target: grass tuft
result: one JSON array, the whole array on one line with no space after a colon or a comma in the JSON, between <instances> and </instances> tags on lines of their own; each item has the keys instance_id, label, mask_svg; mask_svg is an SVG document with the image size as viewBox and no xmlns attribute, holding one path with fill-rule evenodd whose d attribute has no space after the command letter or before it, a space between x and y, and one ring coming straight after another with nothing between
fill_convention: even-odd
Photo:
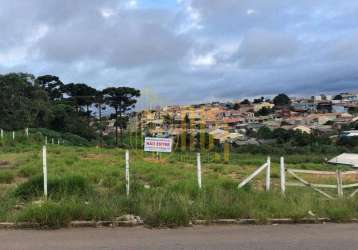
<instances>
[{"instance_id":1,"label":"grass tuft","mask_svg":"<svg viewBox=\"0 0 358 250\"><path fill-rule=\"evenodd\" d=\"M72 196L83 196L88 194L94 190L86 178L78 175L67 175L60 177L50 177L48 180L48 196L59 200L61 197ZM22 184L17 187L14 193L15 197L25 200L30 200L33 198L43 196L43 176L37 176L30 179L26 182Z\"/></svg>"},{"instance_id":2,"label":"grass tuft","mask_svg":"<svg viewBox=\"0 0 358 250\"><path fill-rule=\"evenodd\" d=\"M13 172L5 170L6 171L0 171L0 183L9 184L13 182L15 178L15 176Z\"/></svg>"}]
</instances>

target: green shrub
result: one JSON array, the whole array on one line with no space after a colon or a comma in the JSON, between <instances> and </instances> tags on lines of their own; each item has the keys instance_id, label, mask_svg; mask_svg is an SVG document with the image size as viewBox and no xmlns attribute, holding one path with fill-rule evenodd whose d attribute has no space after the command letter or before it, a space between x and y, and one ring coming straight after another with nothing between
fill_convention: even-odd
<instances>
[{"instance_id":1,"label":"green shrub","mask_svg":"<svg viewBox=\"0 0 358 250\"><path fill-rule=\"evenodd\" d=\"M213 162L216 163L222 163L222 158L220 154L218 153L214 153L213 158Z\"/></svg>"},{"instance_id":2,"label":"green shrub","mask_svg":"<svg viewBox=\"0 0 358 250\"><path fill-rule=\"evenodd\" d=\"M337 222L344 222L348 221L353 218L353 213L352 208L348 203L347 205L348 201L341 200L337 200L335 201L331 201L327 203L325 207L325 211L328 217L334 221Z\"/></svg>"},{"instance_id":3,"label":"green shrub","mask_svg":"<svg viewBox=\"0 0 358 250\"><path fill-rule=\"evenodd\" d=\"M48 143L51 143L51 139L53 138L55 143L57 143L57 139L61 139L65 140L66 144L68 144L76 146L90 146L91 144L88 140L80 136L70 133L63 133L65 134L59 133L59 132L44 128L38 128L29 130L31 137L32 138L37 142L43 142L44 138L47 137L48 139Z\"/></svg>"},{"instance_id":4,"label":"green shrub","mask_svg":"<svg viewBox=\"0 0 358 250\"><path fill-rule=\"evenodd\" d=\"M70 144L76 146L89 146L92 144L89 141L84 138L74 134L69 133L65 133L64 135L63 133L63 139L69 143Z\"/></svg>"}]
</instances>

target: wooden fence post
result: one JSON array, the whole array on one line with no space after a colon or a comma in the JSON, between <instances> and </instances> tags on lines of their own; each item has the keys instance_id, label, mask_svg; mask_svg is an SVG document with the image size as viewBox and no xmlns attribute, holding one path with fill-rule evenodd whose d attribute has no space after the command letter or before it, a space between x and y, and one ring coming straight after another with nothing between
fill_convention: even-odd
<instances>
[{"instance_id":1,"label":"wooden fence post","mask_svg":"<svg viewBox=\"0 0 358 250\"><path fill-rule=\"evenodd\" d=\"M280 176L281 192L284 196L285 193L286 180L285 171L285 166L284 157L281 157L280 160Z\"/></svg>"},{"instance_id":2,"label":"wooden fence post","mask_svg":"<svg viewBox=\"0 0 358 250\"><path fill-rule=\"evenodd\" d=\"M129 152L130 151L126 150L125 155L125 172L126 188L126 195L129 196L130 189L130 185L129 168Z\"/></svg>"},{"instance_id":3,"label":"wooden fence post","mask_svg":"<svg viewBox=\"0 0 358 250\"><path fill-rule=\"evenodd\" d=\"M197 153L197 172L198 186L200 190L202 187L202 182L201 167L201 157L200 153Z\"/></svg>"},{"instance_id":4,"label":"wooden fence post","mask_svg":"<svg viewBox=\"0 0 358 250\"><path fill-rule=\"evenodd\" d=\"M47 153L46 146L43 146L43 178L44 184L43 182L44 188L44 194L46 200L47 198L47 194L48 196L47 190L48 192L47 187Z\"/></svg>"},{"instance_id":5,"label":"wooden fence post","mask_svg":"<svg viewBox=\"0 0 358 250\"><path fill-rule=\"evenodd\" d=\"M267 159L266 175L266 191L269 191L270 189L270 182L271 180L270 181L271 170L270 172L271 168L271 159L269 156Z\"/></svg>"}]
</instances>

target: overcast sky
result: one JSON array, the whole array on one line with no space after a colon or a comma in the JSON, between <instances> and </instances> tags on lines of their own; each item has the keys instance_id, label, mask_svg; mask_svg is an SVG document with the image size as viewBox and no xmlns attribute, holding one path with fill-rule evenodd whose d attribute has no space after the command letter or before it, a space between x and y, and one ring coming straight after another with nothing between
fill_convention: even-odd
<instances>
[{"instance_id":1,"label":"overcast sky","mask_svg":"<svg viewBox=\"0 0 358 250\"><path fill-rule=\"evenodd\" d=\"M65 82L83 82L98 88L126 85L142 89L146 102L161 103L195 103L204 101L237 99L245 97L274 95L279 92L299 95L358 90L358 1L344 0L141 0L0 0L0 73L15 72L28 72L36 75L47 74L57 75Z\"/></svg>"}]
</instances>

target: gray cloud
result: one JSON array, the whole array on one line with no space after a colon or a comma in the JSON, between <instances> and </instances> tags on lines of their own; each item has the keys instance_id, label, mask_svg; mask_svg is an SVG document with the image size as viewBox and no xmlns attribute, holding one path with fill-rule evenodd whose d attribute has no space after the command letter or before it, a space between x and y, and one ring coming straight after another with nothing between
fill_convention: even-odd
<instances>
[{"instance_id":1,"label":"gray cloud","mask_svg":"<svg viewBox=\"0 0 358 250\"><path fill-rule=\"evenodd\" d=\"M58 75L66 82L86 82L101 89L111 84L120 85L124 84L149 90L144 92L155 93L156 98L152 98L155 102L180 103L209 101L219 99L237 99L243 97L262 95L272 95L279 92L286 92L292 94L313 94L325 91L357 90L358 54L357 44L358 40L358 3L351 1L320 0L316 1L271 0L267 1L255 0L181 0L176 4L163 6L159 3L155 6L146 4L146 0L137 0L137 6L130 6L128 0L62 0L36 0L18 1L2 0L0 12L0 73L15 71L31 72L37 75L50 73Z\"/></svg>"},{"instance_id":2,"label":"gray cloud","mask_svg":"<svg viewBox=\"0 0 358 250\"><path fill-rule=\"evenodd\" d=\"M288 63L292 60L299 49L299 45L296 37L292 34L278 33L271 32L264 30L252 30L247 34L245 34L240 48L237 53L237 56L240 61L241 65L249 66L260 65L270 65L271 67L281 63Z\"/></svg>"}]
</instances>

